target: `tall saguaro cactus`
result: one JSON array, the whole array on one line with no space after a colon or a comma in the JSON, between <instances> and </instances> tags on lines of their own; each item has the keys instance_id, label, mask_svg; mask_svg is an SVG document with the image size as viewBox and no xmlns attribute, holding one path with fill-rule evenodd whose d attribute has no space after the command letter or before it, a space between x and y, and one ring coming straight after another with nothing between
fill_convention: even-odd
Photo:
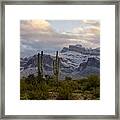
<instances>
[{"instance_id":1,"label":"tall saguaro cactus","mask_svg":"<svg viewBox=\"0 0 120 120\"><path fill-rule=\"evenodd\" d=\"M59 77L59 66L60 60L58 56L58 51L56 51L56 57L54 61L53 59L53 71L56 81L58 81Z\"/></svg>"},{"instance_id":2,"label":"tall saguaro cactus","mask_svg":"<svg viewBox=\"0 0 120 120\"><path fill-rule=\"evenodd\" d=\"M43 78L43 51L41 51L41 57L39 52L38 54L38 81Z\"/></svg>"},{"instance_id":3,"label":"tall saguaro cactus","mask_svg":"<svg viewBox=\"0 0 120 120\"><path fill-rule=\"evenodd\" d=\"M59 74L59 62L58 64L59 60L58 55L58 51L56 51L56 78L57 82L58 80L59 75L58 77Z\"/></svg>"},{"instance_id":4,"label":"tall saguaro cactus","mask_svg":"<svg viewBox=\"0 0 120 120\"><path fill-rule=\"evenodd\" d=\"M37 64L38 68L38 78L39 80L41 75L40 70L40 53L38 53L38 66Z\"/></svg>"},{"instance_id":5,"label":"tall saguaro cactus","mask_svg":"<svg viewBox=\"0 0 120 120\"><path fill-rule=\"evenodd\" d=\"M41 76L43 79L43 51L41 51L41 54L40 65Z\"/></svg>"}]
</instances>

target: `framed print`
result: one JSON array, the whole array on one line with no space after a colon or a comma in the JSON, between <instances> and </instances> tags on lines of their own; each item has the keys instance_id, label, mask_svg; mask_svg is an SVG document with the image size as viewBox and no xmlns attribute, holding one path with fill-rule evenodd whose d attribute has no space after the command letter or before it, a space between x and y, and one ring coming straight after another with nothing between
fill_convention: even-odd
<instances>
[{"instance_id":1,"label":"framed print","mask_svg":"<svg viewBox=\"0 0 120 120\"><path fill-rule=\"evenodd\" d=\"M113 119L119 119L119 92L118 61L119 53L118 55L119 45L119 1L109 1L38 1L6 1L2 2L2 9L1 18L2 22L1 26L1 43L2 53L1 58L2 62L1 71L1 118L6 119L66 119L64 118L73 119Z\"/></svg>"}]
</instances>

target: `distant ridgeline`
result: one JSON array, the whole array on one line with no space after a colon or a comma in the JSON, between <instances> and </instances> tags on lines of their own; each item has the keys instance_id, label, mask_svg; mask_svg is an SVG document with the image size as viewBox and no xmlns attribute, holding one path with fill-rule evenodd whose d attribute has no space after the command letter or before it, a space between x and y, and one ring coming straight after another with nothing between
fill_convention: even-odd
<instances>
[{"instance_id":1,"label":"distant ridgeline","mask_svg":"<svg viewBox=\"0 0 120 120\"><path fill-rule=\"evenodd\" d=\"M69 45L69 47L64 47L61 51L61 53L69 51L73 51L78 52L84 54L96 55L100 55L100 48L96 48L94 49L90 48L86 48L81 45L77 44L79 45Z\"/></svg>"},{"instance_id":2,"label":"distant ridgeline","mask_svg":"<svg viewBox=\"0 0 120 120\"><path fill-rule=\"evenodd\" d=\"M82 47L82 45L70 45L69 48L64 47L58 55L58 51L56 51L56 55L54 56L45 54L44 55L42 50L40 55L40 53L39 53L36 55L28 57L22 58L20 60L20 77L26 77L30 75L30 74L34 74L42 78L42 77L49 76L54 76L54 77L57 81L58 79L63 80L66 78L64 77L70 77L73 79L79 79L87 76L92 74L95 75L95 74L99 75L100 73L100 48L92 49L91 47L90 49Z\"/></svg>"}]
</instances>

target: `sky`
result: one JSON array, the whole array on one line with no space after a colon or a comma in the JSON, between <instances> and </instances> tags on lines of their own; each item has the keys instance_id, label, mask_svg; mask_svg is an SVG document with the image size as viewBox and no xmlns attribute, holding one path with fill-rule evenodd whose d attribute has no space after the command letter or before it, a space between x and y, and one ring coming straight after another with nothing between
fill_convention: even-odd
<instances>
[{"instance_id":1,"label":"sky","mask_svg":"<svg viewBox=\"0 0 120 120\"><path fill-rule=\"evenodd\" d=\"M80 44L88 48L95 48L100 47L100 22L97 20L21 20L20 23L20 53L21 57L24 57L31 56L43 50L45 54L46 53L51 54L58 50L59 51L64 47L68 47L69 45L73 45Z\"/></svg>"}]
</instances>

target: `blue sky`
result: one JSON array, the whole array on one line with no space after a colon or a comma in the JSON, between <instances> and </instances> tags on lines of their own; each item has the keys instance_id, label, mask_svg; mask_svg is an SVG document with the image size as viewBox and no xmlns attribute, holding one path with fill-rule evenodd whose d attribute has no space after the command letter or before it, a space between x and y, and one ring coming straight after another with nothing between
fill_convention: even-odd
<instances>
[{"instance_id":1,"label":"blue sky","mask_svg":"<svg viewBox=\"0 0 120 120\"><path fill-rule=\"evenodd\" d=\"M73 20L75 21L71 20L61 20L49 21L48 19L48 22L52 25L53 29L54 29L58 32L64 32L64 31L68 32L72 30L74 28L75 28L80 25L80 21L78 20Z\"/></svg>"},{"instance_id":2,"label":"blue sky","mask_svg":"<svg viewBox=\"0 0 120 120\"><path fill-rule=\"evenodd\" d=\"M64 47L66 47L72 44L81 44L86 47L91 47L93 48L100 47L100 22L97 20L21 20L20 23L20 45L21 57L29 56L33 55L42 50L46 53L51 53L51 54L57 50L59 51Z\"/></svg>"}]
</instances>

